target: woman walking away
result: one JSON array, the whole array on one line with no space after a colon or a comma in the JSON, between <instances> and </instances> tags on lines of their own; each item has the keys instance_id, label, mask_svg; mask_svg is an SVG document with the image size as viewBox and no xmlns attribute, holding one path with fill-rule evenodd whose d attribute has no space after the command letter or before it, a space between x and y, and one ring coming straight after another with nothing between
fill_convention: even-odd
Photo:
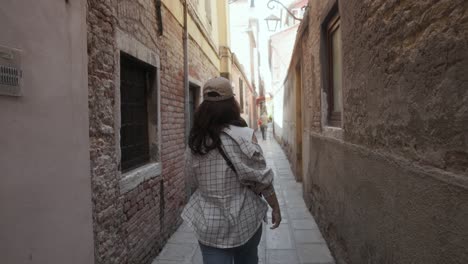
<instances>
[{"instance_id":1,"label":"woman walking away","mask_svg":"<svg viewBox=\"0 0 468 264\"><path fill-rule=\"evenodd\" d=\"M245 123L240 119L240 108L234 96L230 81L220 76L207 81L203 88L204 100L195 113L193 129L190 131L189 144L186 154L186 174L196 190L182 213L182 217L195 232L202 254L204 264L258 264L257 248L262 234L262 221L266 221L267 203L272 207L272 229L277 228L281 221L281 215L273 184L273 170L267 167L261 148L257 143L252 129L245 127Z\"/></svg>"}]
</instances>

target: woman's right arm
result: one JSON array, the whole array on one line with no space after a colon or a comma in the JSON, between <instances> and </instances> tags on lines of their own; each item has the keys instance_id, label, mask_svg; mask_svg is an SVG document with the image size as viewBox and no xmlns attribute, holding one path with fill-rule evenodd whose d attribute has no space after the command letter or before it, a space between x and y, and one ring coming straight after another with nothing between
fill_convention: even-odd
<instances>
[{"instance_id":1,"label":"woman's right arm","mask_svg":"<svg viewBox=\"0 0 468 264\"><path fill-rule=\"evenodd\" d=\"M274 229L278 227L279 226L282 219L281 214L281 212L277 198L276 193L274 193L264 198L272 209L272 222L273 226L269 228L272 229Z\"/></svg>"}]
</instances>

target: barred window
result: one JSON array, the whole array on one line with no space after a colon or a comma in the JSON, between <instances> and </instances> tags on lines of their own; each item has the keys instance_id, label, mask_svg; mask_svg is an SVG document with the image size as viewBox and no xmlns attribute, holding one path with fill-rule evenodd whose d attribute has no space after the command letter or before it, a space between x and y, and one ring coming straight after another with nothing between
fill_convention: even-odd
<instances>
[{"instance_id":1,"label":"barred window","mask_svg":"<svg viewBox=\"0 0 468 264\"><path fill-rule=\"evenodd\" d=\"M121 110L121 123L120 136L121 158L121 170L124 172L148 163L150 159L148 116L148 95L150 80L150 73L155 70L145 63L133 58L127 54L122 54L120 62L121 71L120 72L121 84L120 88Z\"/></svg>"}]
</instances>

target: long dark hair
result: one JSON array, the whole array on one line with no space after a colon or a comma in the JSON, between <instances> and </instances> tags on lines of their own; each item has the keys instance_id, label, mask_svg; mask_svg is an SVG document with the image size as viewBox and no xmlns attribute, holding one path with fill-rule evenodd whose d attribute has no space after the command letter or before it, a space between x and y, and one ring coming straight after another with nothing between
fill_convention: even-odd
<instances>
[{"instance_id":1,"label":"long dark hair","mask_svg":"<svg viewBox=\"0 0 468 264\"><path fill-rule=\"evenodd\" d=\"M243 126L247 124L240 118L240 107L234 97L223 101L203 101L196 111L194 117L194 122L189 137L189 146L194 154L204 155L213 149L217 148L221 144L220 135L223 129L231 125Z\"/></svg>"}]
</instances>

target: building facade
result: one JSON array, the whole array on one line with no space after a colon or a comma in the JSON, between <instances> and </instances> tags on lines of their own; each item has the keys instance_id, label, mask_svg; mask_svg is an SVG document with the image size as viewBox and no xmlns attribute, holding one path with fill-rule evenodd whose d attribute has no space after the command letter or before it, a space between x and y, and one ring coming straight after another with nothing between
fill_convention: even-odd
<instances>
[{"instance_id":1,"label":"building facade","mask_svg":"<svg viewBox=\"0 0 468 264\"><path fill-rule=\"evenodd\" d=\"M257 125L256 110L256 93L249 80L245 73L244 68L240 63L236 55L233 52L232 57L232 81L236 98L239 103L241 110L241 116L247 123L249 127L253 128Z\"/></svg>"},{"instance_id":2,"label":"building facade","mask_svg":"<svg viewBox=\"0 0 468 264\"><path fill-rule=\"evenodd\" d=\"M185 118L191 119L195 107L201 100L201 88L206 79L221 75L230 77L230 54L228 45L227 18L227 3L223 1L188 1L185 9L183 1L140 1L121 0L112 2L89 1L88 30L91 166L93 190L95 249L97 263L150 263L169 237L181 222L180 213L187 199L187 193L183 168L185 144L189 128ZM184 77L188 82L189 110L185 111L185 100ZM187 74L184 69L185 48L188 56Z\"/></svg>"},{"instance_id":3,"label":"building facade","mask_svg":"<svg viewBox=\"0 0 468 264\"><path fill-rule=\"evenodd\" d=\"M259 20L257 14L259 4L252 0L237 0L229 2L230 10L230 20L231 44L230 46L232 50L237 56L237 62L242 66L245 76L251 85L255 99L250 106L253 106L252 117L250 117L256 121L250 121L249 126L254 129L257 129L257 120L261 112L264 99L264 93L263 76L261 75L260 66L259 37L260 29Z\"/></svg>"},{"instance_id":4,"label":"building facade","mask_svg":"<svg viewBox=\"0 0 468 264\"><path fill-rule=\"evenodd\" d=\"M282 109L282 131L274 130L288 155L298 179L304 182L304 197L334 253L338 263L420 263L431 264L467 262L468 220L468 96L466 84L468 24L467 15L468 5L466 1L391 1L326 0L310 2L299 30L284 86L283 102L274 109Z\"/></svg>"}]
</instances>

